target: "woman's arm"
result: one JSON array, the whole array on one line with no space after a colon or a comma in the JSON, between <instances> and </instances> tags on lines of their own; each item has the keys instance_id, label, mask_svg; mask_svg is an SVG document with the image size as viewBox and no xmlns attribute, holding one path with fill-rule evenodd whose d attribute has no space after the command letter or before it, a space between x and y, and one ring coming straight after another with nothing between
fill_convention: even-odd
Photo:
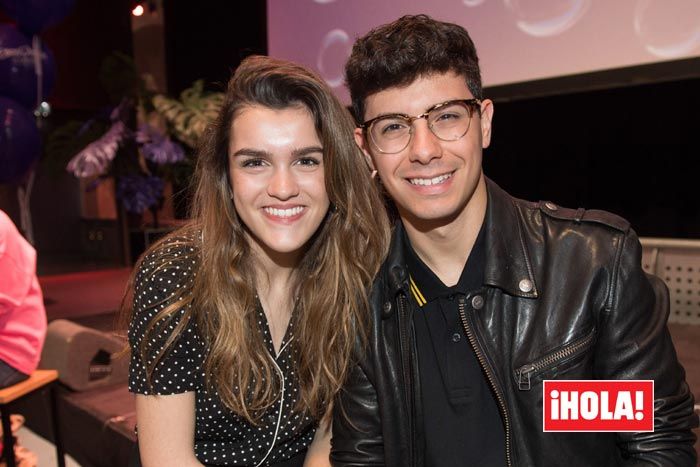
<instances>
[{"instance_id":1,"label":"woman's arm","mask_svg":"<svg viewBox=\"0 0 700 467\"><path fill-rule=\"evenodd\" d=\"M329 467L331 466L329 457L331 445L330 443L332 432L330 424L331 420L332 420L330 416L325 416L320 423L313 440L308 449L304 464L304 467Z\"/></svg>"},{"instance_id":2,"label":"woman's arm","mask_svg":"<svg viewBox=\"0 0 700 467\"><path fill-rule=\"evenodd\" d=\"M136 395L136 405L139 449L143 467L158 467L175 465L184 467L203 466L195 457L194 450L195 404L195 393L190 391L185 393L170 395Z\"/></svg>"}]
</instances>

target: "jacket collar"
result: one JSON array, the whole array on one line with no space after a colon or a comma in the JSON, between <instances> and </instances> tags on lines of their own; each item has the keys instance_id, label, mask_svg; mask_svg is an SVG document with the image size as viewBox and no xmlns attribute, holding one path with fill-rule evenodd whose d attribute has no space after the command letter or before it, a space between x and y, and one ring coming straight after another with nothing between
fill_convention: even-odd
<instances>
[{"instance_id":1,"label":"jacket collar","mask_svg":"<svg viewBox=\"0 0 700 467\"><path fill-rule=\"evenodd\" d=\"M513 198L487 177L486 182L488 197L488 205L485 219L486 235L486 262L484 284L502 289L512 295L533 298L538 296L537 288L532 269L532 262L525 243L522 222Z\"/></svg>"},{"instance_id":2,"label":"jacket collar","mask_svg":"<svg viewBox=\"0 0 700 467\"><path fill-rule=\"evenodd\" d=\"M383 266L384 276L388 279L386 285L394 294L399 292L408 290L408 274L406 264L404 244L405 230L401 220L397 220L395 224L388 253L387 258Z\"/></svg>"},{"instance_id":3,"label":"jacket collar","mask_svg":"<svg viewBox=\"0 0 700 467\"><path fill-rule=\"evenodd\" d=\"M485 219L485 237L486 261L484 279L484 284L502 289L508 293L519 297L536 298L539 294L531 267L532 263L524 241L521 220L516 208L514 199L487 177L486 184L488 196L488 204ZM383 267L384 275L388 280L386 285L394 294L408 289L408 276L403 246L404 230L402 222L397 220L393 233L388 255Z\"/></svg>"}]
</instances>

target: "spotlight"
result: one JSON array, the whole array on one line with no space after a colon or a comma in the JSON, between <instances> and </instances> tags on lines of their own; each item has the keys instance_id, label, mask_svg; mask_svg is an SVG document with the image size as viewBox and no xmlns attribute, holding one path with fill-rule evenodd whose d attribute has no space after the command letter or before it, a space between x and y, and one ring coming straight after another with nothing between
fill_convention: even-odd
<instances>
[{"instance_id":1,"label":"spotlight","mask_svg":"<svg viewBox=\"0 0 700 467\"><path fill-rule=\"evenodd\" d=\"M145 10L142 4L141 5L140 3L135 6L134 6L132 10L132 14L137 17L139 17L143 15Z\"/></svg>"}]
</instances>

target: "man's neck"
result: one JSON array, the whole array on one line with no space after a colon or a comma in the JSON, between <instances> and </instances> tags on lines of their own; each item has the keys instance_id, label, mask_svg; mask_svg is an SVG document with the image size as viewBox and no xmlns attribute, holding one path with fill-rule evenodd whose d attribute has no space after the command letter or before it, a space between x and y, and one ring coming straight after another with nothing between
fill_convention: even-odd
<instances>
[{"instance_id":1,"label":"man's neck","mask_svg":"<svg viewBox=\"0 0 700 467\"><path fill-rule=\"evenodd\" d=\"M487 194L483 177L479 186L463 210L452 221L445 223L438 223L433 227L427 227L423 225L415 225L410 220L402 218L403 223L408 237L414 250L419 257L446 286L454 286L458 281L478 236L485 217L487 202Z\"/></svg>"}]
</instances>

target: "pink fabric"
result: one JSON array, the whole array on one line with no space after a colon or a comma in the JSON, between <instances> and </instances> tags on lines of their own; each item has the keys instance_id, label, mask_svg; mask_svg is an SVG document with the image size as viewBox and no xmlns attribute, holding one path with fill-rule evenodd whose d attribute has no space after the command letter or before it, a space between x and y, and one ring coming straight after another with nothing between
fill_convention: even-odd
<instances>
[{"instance_id":1,"label":"pink fabric","mask_svg":"<svg viewBox=\"0 0 700 467\"><path fill-rule=\"evenodd\" d=\"M23 238L7 215L0 209L0 359L14 368L26 374L31 374L37 367L44 341L47 323L42 294L36 274L36 253L33 247Z\"/></svg>"}]
</instances>

